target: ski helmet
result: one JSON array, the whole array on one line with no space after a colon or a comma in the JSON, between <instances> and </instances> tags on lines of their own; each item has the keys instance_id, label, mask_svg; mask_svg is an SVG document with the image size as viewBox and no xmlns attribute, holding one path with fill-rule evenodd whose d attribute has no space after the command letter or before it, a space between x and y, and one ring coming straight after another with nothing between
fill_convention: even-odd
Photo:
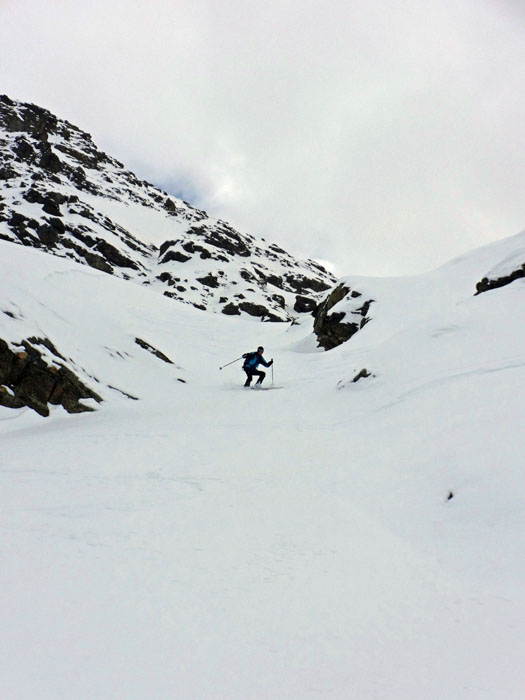
<instances>
[{"instance_id":1,"label":"ski helmet","mask_svg":"<svg viewBox=\"0 0 525 700\"><path fill-rule=\"evenodd\" d=\"M261 346L260 346L257 348L257 352L264 352L264 348Z\"/></svg>"}]
</instances>

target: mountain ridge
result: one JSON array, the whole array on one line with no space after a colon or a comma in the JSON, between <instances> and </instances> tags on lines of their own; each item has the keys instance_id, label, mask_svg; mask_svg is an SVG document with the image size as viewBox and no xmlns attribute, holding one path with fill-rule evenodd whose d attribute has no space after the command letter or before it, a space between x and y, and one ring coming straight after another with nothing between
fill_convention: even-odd
<instances>
[{"instance_id":1,"label":"mountain ridge","mask_svg":"<svg viewBox=\"0 0 525 700\"><path fill-rule=\"evenodd\" d=\"M14 101L4 95L0 97L0 141L2 196L0 203L0 238L34 247L157 289L160 293L200 309L268 321L288 321L314 309L321 293L328 290L336 278L314 260L299 261L277 245L238 232L225 221L210 217L203 211L138 178L118 161L98 149L88 133L33 104Z\"/></svg>"}]
</instances>

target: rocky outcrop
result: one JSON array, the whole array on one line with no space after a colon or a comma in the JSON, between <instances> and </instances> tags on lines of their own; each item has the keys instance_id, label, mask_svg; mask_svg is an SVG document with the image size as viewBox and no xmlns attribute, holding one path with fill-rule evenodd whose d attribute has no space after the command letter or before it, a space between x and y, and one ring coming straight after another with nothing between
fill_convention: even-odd
<instances>
[{"instance_id":1,"label":"rocky outcrop","mask_svg":"<svg viewBox=\"0 0 525 700\"><path fill-rule=\"evenodd\" d=\"M94 410L90 407L81 403L82 399L93 399L97 402L102 402L101 397L87 386L67 367L60 361L65 361L49 339L33 337L14 344L9 344L0 338L0 405L12 408L19 408L27 406L43 416L49 416L49 405L61 405L68 413L77 413ZM49 363L44 357L38 346L44 348L56 358L56 362Z\"/></svg>"},{"instance_id":2,"label":"rocky outcrop","mask_svg":"<svg viewBox=\"0 0 525 700\"><path fill-rule=\"evenodd\" d=\"M492 278L484 277L481 281L476 284L476 295L487 291L505 286L512 283L514 281L525 277L525 262L523 264L504 276Z\"/></svg>"},{"instance_id":3,"label":"rocky outcrop","mask_svg":"<svg viewBox=\"0 0 525 700\"><path fill-rule=\"evenodd\" d=\"M373 300L361 301L362 294L355 290L351 290L349 286L344 283L339 283L326 297L319 305L314 312L314 332L317 336L318 344L326 350L330 350L347 341L356 333L370 320L368 313ZM332 311L333 307L346 300L345 305L340 307L340 311ZM351 316L356 316L355 321Z\"/></svg>"}]
</instances>

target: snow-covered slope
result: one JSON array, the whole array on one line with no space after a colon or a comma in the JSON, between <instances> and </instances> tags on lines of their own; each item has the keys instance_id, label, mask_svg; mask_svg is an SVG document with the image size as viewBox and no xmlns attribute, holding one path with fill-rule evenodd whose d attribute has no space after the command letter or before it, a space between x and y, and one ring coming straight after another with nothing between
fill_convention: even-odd
<instances>
[{"instance_id":1,"label":"snow-covered slope","mask_svg":"<svg viewBox=\"0 0 525 700\"><path fill-rule=\"evenodd\" d=\"M525 380L524 279L475 296L476 284L525 246L525 233L464 256L427 275L397 279L344 278L343 282L361 294L348 304L372 300L369 319L349 341L322 353L309 316L296 325L240 323L236 318L204 313L161 296L156 291L26 247L0 242L0 335L12 349L28 337L47 338L61 355L46 358L67 367L102 399L91 413L72 415L53 405L47 419L28 409L0 408L1 459L0 568L2 651L0 658L0 696L5 699L196 700L328 699L336 700L522 700L524 692L525 554L524 406L520 389ZM243 390L240 363L218 368L261 343L275 360L272 378L279 391Z\"/></svg>"},{"instance_id":2,"label":"snow-covered slope","mask_svg":"<svg viewBox=\"0 0 525 700\"><path fill-rule=\"evenodd\" d=\"M392 285L389 281L357 277L343 277L320 301L314 312L315 317L314 330L319 346L329 350L347 341L375 317L392 320L397 319L404 307L398 308L398 304L407 305L407 319L413 315L430 317L457 300L458 288L465 297L505 286L525 276L525 231L498 243L488 245L472 254L461 256L432 274L396 282ZM391 288L407 290L401 299L390 292ZM408 292L409 288L413 290L412 295Z\"/></svg>"},{"instance_id":3,"label":"snow-covered slope","mask_svg":"<svg viewBox=\"0 0 525 700\"><path fill-rule=\"evenodd\" d=\"M201 309L269 321L285 321L312 311L320 294L333 284L335 278L315 261L299 261L278 246L236 231L226 222L211 218L204 212L139 179L115 159L97 149L89 134L35 105L13 101L4 95L0 99L0 239L21 243L145 285L150 285L163 294Z\"/></svg>"}]
</instances>

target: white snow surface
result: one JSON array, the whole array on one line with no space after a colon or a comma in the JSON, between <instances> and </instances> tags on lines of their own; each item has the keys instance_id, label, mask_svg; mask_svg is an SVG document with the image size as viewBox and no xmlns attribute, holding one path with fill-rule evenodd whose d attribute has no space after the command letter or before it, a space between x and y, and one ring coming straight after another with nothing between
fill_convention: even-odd
<instances>
[{"instance_id":1,"label":"white snow surface","mask_svg":"<svg viewBox=\"0 0 525 700\"><path fill-rule=\"evenodd\" d=\"M359 289L375 300L373 319L346 344L324 354L316 348L308 318L299 325L247 323L238 319L200 312L148 289L32 249L0 241L0 338L13 343L33 335L50 339L78 376L105 399L94 413L70 415L57 406L46 419L27 409L0 409L0 630L0 697L4 700L427 700L522 700L525 695L525 571L524 386L525 378L525 280L474 297L475 283L516 249L516 237L473 252L429 274L410 278L358 280ZM283 390L260 392L243 389L240 362L219 371L219 367L261 344L275 361L273 381ZM170 366L135 344L138 336L174 360ZM365 366L374 375L353 384L351 379Z\"/></svg>"}]
</instances>

